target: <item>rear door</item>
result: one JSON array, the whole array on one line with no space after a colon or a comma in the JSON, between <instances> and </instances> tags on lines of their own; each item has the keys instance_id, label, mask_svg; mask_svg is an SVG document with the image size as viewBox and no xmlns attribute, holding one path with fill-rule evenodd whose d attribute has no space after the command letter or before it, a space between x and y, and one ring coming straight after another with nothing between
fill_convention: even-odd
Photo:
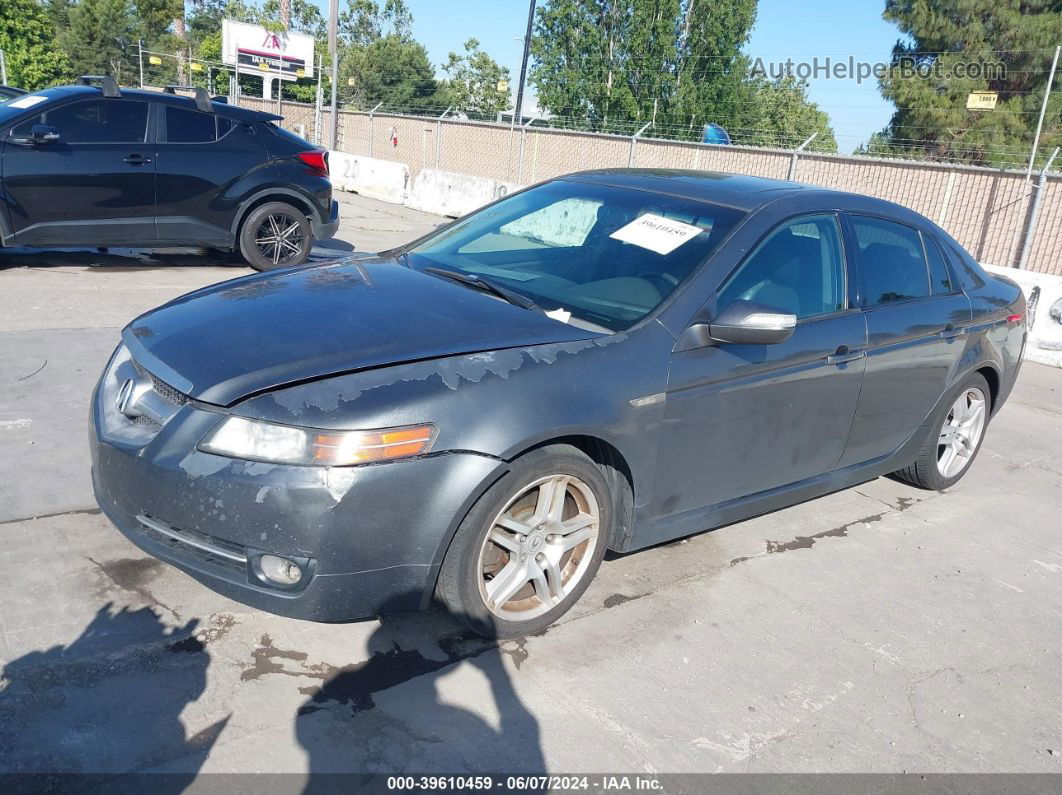
<instances>
[{"instance_id":1,"label":"rear door","mask_svg":"<svg viewBox=\"0 0 1062 795\"><path fill-rule=\"evenodd\" d=\"M149 120L149 103L136 99L99 97L59 105L18 124L11 130L4 152L4 182L12 225L18 243L26 245L143 245L155 243L155 159ZM25 135L35 123L57 128L60 140L35 146L15 143L10 139Z\"/></svg>"},{"instance_id":2,"label":"rear door","mask_svg":"<svg viewBox=\"0 0 1062 795\"><path fill-rule=\"evenodd\" d=\"M949 385L965 347L966 330L971 320L971 305L945 262L934 239L914 227L883 218L850 214L847 219L849 247L856 254L860 299L868 330L867 357L863 385L850 438L840 466L860 463L893 453L920 427Z\"/></svg>"},{"instance_id":3,"label":"rear door","mask_svg":"<svg viewBox=\"0 0 1062 795\"><path fill-rule=\"evenodd\" d=\"M233 241L231 227L240 204L252 188L262 187L267 181L256 174L269 166L260 133L252 126L215 113L205 113L188 106L158 103L157 221L160 241L176 244L229 246Z\"/></svg>"}]
</instances>

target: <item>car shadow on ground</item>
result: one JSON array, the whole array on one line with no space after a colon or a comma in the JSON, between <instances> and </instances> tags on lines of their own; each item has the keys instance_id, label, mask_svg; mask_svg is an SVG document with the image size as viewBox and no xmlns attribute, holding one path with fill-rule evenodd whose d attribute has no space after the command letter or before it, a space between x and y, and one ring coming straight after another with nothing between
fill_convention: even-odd
<instances>
[{"instance_id":1,"label":"car shadow on ground","mask_svg":"<svg viewBox=\"0 0 1062 795\"><path fill-rule=\"evenodd\" d=\"M191 248L140 249L134 248L95 248L91 247L43 249L12 247L0 249L0 270L16 268L87 267L97 270L135 270L139 271L177 267L227 267L236 270L249 268L238 253L213 249ZM337 239L317 241L310 255L309 264L326 262L345 256L356 248L351 243Z\"/></svg>"}]
</instances>

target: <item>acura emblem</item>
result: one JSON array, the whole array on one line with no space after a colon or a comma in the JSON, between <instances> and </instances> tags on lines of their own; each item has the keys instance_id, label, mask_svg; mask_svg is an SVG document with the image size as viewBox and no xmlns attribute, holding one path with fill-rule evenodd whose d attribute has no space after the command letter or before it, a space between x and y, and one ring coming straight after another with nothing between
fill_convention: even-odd
<instances>
[{"instance_id":1,"label":"acura emblem","mask_svg":"<svg viewBox=\"0 0 1062 795\"><path fill-rule=\"evenodd\" d=\"M119 390L115 403L117 411L128 418L134 419L142 415L142 411L139 405L140 400L144 393L150 389L151 384L142 382L136 378L130 378L125 380Z\"/></svg>"}]
</instances>

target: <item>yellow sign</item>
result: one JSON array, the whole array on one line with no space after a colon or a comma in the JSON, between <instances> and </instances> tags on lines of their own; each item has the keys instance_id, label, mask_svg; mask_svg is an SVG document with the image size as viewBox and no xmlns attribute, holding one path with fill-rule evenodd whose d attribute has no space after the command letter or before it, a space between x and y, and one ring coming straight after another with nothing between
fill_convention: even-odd
<instances>
[{"instance_id":1,"label":"yellow sign","mask_svg":"<svg viewBox=\"0 0 1062 795\"><path fill-rule=\"evenodd\" d=\"M269 71L270 68L268 63L264 61L260 61L258 64L259 69L263 71Z\"/></svg>"},{"instance_id":2,"label":"yellow sign","mask_svg":"<svg viewBox=\"0 0 1062 795\"><path fill-rule=\"evenodd\" d=\"M966 107L969 110L983 111L992 110L996 107L998 96L997 92L982 91L970 93L967 100Z\"/></svg>"},{"instance_id":3,"label":"yellow sign","mask_svg":"<svg viewBox=\"0 0 1062 795\"><path fill-rule=\"evenodd\" d=\"M191 65L191 71L196 72L202 72L203 68L201 64L194 62Z\"/></svg>"},{"instance_id":4,"label":"yellow sign","mask_svg":"<svg viewBox=\"0 0 1062 795\"><path fill-rule=\"evenodd\" d=\"M162 61L161 57L152 55L153 56L149 56L149 63L152 65L161 65Z\"/></svg>"},{"instance_id":5,"label":"yellow sign","mask_svg":"<svg viewBox=\"0 0 1062 795\"><path fill-rule=\"evenodd\" d=\"M298 78L301 78L305 77L306 73L304 69L297 69L295 73Z\"/></svg>"},{"instance_id":6,"label":"yellow sign","mask_svg":"<svg viewBox=\"0 0 1062 795\"><path fill-rule=\"evenodd\" d=\"M347 79L347 85L352 87L356 85L355 77L351 77Z\"/></svg>"},{"instance_id":7,"label":"yellow sign","mask_svg":"<svg viewBox=\"0 0 1062 795\"><path fill-rule=\"evenodd\" d=\"M509 85L507 80L499 80L497 83L497 92L508 92Z\"/></svg>"}]
</instances>

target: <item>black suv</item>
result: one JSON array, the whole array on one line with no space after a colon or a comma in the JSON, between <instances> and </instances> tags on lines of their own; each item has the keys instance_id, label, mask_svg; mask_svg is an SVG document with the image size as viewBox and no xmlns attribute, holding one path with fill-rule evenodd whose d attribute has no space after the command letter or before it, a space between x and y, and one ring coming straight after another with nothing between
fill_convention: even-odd
<instances>
[{"instance_id":1,"label":"black suv","mask_svg":"<svg viewBox=\"0 0 1062 795\"><path fill-rule=\"evenodd\" d=\"M84 76L77 85L53 88L0 101L0 239L5 246L125 246L129 247L190 246L238 250L252 267L260 270L303 263L316 240L330 238L338 228L338 205L332 199L326 152L275 125L279 116L225 104L194 88L195 98L179 95L180 86L168 86L165 91L119 90L113 79Z\"/></svg>"}]
</instances>

